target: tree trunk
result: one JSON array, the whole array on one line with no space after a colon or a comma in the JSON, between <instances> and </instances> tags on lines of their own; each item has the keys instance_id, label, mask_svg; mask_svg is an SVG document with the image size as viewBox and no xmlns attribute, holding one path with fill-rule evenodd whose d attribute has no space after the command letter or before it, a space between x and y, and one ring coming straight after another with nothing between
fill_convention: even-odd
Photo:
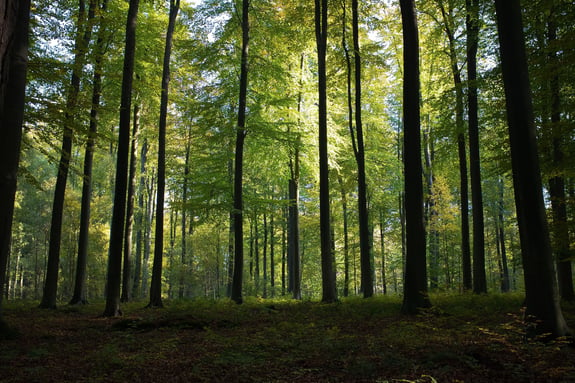
<instances>
[{"instance_id":1,"label":"tree trunk","mask_svg":"<svg viewBox=\"0 0 575 383\"><path fill-rule=\"evenodd\" d=\"M156 219L155 242L152 277L150 287L150 299L147 307L163 307L162 298L162 273L164 230L164 217L165 183L166 179L165 174L166 163L165 159L167 114L170 76L170 65L172 42L175 26L180 4L179 0L171 0L170 3L168 29L167 28L163 65L159 127L158 159L157 172L158 170L157 187Z\"/></svg>"},{"instance_id":2,"label":"tree trunk","mask_svg":"<svg viewBox=\"0 0 575 383\"><path fill-rule=\"evenodd\" d=\"M61 238L66 186L70 161L71 160L76 110L80 88L80 77L84 67L87 49L91 36L91 26L87 25L85 6L84 0L79 0L79 6L75 46L75 50L70 86L67 97L64 120L62 145L53 200L47 265L43 296L39 306L41 308L52 309L56 308L59 269Z\"/></svg>"},{"instance_id":3,"label":"tree trunk","mask_svg":"<svg viewBox=\"0 0 575 383\"><path fill-rule=\"evenodd\" d=\"M231 298L240 305L243 301L242 295L243 265L243 161L244 142L247 132L245 127L249 63L248 62L249 40L249 12L250 0L242 0L242 47L241 58L239 100L236 133L235 169L234 188L234 214L235 246L234 269Z\"/></svg>"},{"instance_id":4,"label":"tree trunk","mask_svg":"<svg viewBox=\"0 0 575 383\"><path fill-rule=\"evenodd\" d=\"M487 292L487 287L485 271L485 245L484 222L483 203L481 179L478 109L477 72L477 57L479 26L479 0L466 0L467 15L466 19L467 31L467 62L468 84L468 118L470 170L472 204L473 240L473 269L474 279L473 288L475 293ZM464 288L469 289L469 285L464 284Z\"/></svg>"},{"instance_id":5,"label":"tree trunk","mask_svg":"<svg viewBox=\"0 0 575 383\"><path fill-rule=\"evenodd\" d=\"M127 18L121 98L119 130L113 211L112 218L109 251L109 255L107 276L106 303L103 316L107 317L118 316L122 314L120 308L120 295L122 264L122 254L124 225L126 209L126 201L130 136L130 124L132 89L136 42L136 29L139 0L130 0Z\"/></svg>"},{"instance_id":6,"label":"tree trunk","mask_svg":"<svg viewBox=\"0 0 575 383\"><path fill-rule=\"evenodd\" d=\"M349 294L350 274L349 245L348 218L347 195L346 194L342 177L338 173L338 179L340 187L342 205L343 225L343 232L344 246L343 250L344 254L344 277L343 296L348 298Z\"/></svg>"},{"instance_id":7,"label":"tree trunk","mask_svg":"<svg viewBox=\"0 0 575 383\"><path fill-rule=\"evenodd\" d=\"M322 281L322 302L333 302L337 300L337 294L335 280L333 252L332 254L330 208L329 181L328 146L327 123L327 93L326 60L328 17L328 0L315 0L315 24L318 64L318 93L319 137L319 162L320 184L320 227L321 249Z\"/></svg>"},{"instance_id":8,"label":"tree trunk","mask_svg":"<svg viewBox=\"0 0 575 383\"><path fill-rule=\"evenodd\" d=\"M25 105L25 93L28 56L28 41L30 10L30 0L8 0L0 3L0 19L4 21L0 26L0 334L7 329L3 317L3 304L7 265L9 257L15 196L16 192L22 130L23 116Z\"/></svg>"},{"instance_id":9,"label":"tree trunk","mask_svg":"<svg viewBox=\"0 0 575 383\"><path fill-rule=\"evenodd\" d=\"M137 229L136 236L136 246L134 266L134 273L133 277L132 294L133 297L141 297L142 293L141 289L142 277L142 254L143 254L145 231L144 225L146 214L146 207L144 203L146 187L146 167L148 144L145 138L140 153L140 171L138 203L138 213L136 216L136 225Z\"/></svg>"},{"instance_id":10,"label":"tree trunk","mask_svg":"<svg viewBox=\"0 0 575 383\"><path fill-rule=\"evenodd\" d=\"M86 270L88 253L90 217L91 211L92 181L92 175L93 159L98 123L98 117L102 87L102 62L103 56L105 27L103 17L100 17L100 30L96 46L92 98L89 127L85 151L83 174L83 182L81 202L81 209L79 227L79 231L78 250L74 291L72 298L69 303L71 305L87 303L86 290ZM89 20L93 18L97 4L97 0L91 0L89 7ZM100 12L106 12L107 6L107 1L103 1Z\"/></svg>"},{"instance_id":11,"label":"tree trunk","mask_svg":"<svg viewBox=\"0 0 575 383\"><path fill-rule=\"evenodd\" d=\"M549 179L549 194L552 210L552 229L553 247L557 264L557 272L560 296L565 300L570 301L575 300L575 294L573 286L572 259L570 252L570 242L565 189L564 170L560 168L564 166L563 139L561 129L561 110L560 87L558 71L560 66L557 53L553 47L557 39L557 26L555 20L556 9L552 9L548 17L547 30L548 47L553 50L548 54L549 70L551 77L549 85L551 98L550 112L551 116L552 151L551 155L555 175Z\"/></svg>"},{"instance_id":12,"label":"tree trunk","mask_svg":"<svg viewBox=\"0 0 575 383\"><path fill-rule=\"evenodd\" d=\"M559 301L558 287L554 267L548 226L546 220L533 110L524 39L520 4L518 0L495 0L503 77L505 90L515 197L524 271L526 316L530 326L528 335L549 334L553 337L563 336L570 332L563 317Z\"/></svg>"},{"instance_id":13,"label":"tree trunk","mask_svg":"<svg viewBox=\"0 0 575 383\"><path fill-rule=\"evenodd\" d=\"M125 224L124 237L123 271L121 297L121 302L129 302L132 298L132 285L133 281L132 274L132 250L133 244L132 237L134 222L134 215L135 186L138 137L140 109L137 103L134 107L133 118L129 168L127 196L127 204Z\"/></svg>"},{"instance_id":14,"label":"tree trunk","mask_svg":"<svg viewBox=\"0 0 575 383\"><path fill-rule=\"evenodd\" d=\"M419 71L419 46L417 20L414 0L400 0L403 30L404 60L403 108L404 130L404 164L405 194L406 236L406 258L404 282L404 296L402 308L402 312L408 314L415 314L422 308L426 308L431 306L427 292L426 247L423 211L423 196L419 104L420 94Z\"/></svg>"}]
</instances>

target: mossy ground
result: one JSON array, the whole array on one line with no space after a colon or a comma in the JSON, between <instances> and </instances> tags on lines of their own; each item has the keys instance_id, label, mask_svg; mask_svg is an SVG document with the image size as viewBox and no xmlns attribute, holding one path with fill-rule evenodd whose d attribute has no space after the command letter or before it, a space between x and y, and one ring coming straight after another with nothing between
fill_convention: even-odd
<instances>
[{"instance_id":1,"label":"mossy ground","mask_svg":"<svg viewBox=\"0 0 575 383\"><path fill-rule=\"evenodd\" d=\"M123 306L124 317L118 318L102 318L103 302L82 306L62 306L56 310L37 309L37 302L7 302L4 319L18 332L17 338L0 340L0 382L483 382L575 382L575 349L561 341L545 344L524 339L521 318L521 295L432 295L434 308L418 316L411 317L400 315L401 300L396 297L356 298L329 305L311 301L263 300L249 299L241 306L226 300L165 301L165 309L144 309L145 302L135 302ZM571 327L575 325L575 305L567 304L563 311Z\"/></svg>"}]
</instances>

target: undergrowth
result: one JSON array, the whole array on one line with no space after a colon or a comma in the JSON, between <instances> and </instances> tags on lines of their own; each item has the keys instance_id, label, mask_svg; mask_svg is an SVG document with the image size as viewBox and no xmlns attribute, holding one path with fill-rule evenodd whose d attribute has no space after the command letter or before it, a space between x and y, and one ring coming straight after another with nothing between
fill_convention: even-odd
<instances>
[{"instance_id":1,"label":"undergrowth","mask_svg":"<svg viewBox=\"0 0 575 383\"><path fill-rule=\"evenodd\" d=\"M37 309L37 302L7 302L5 309L6 321L21 335L0 342L0 380L4 382L61 381L113 382L127 381L238 382L490 382L575 381L575 359L573 349L561 341L546 343L524 340L521 310L522 296L518 294L456 295L431 295L433 307L417 316L400 315L401 297L347 298L332 304L309 301L248 298L241 306L227 299L215 300L200 299L165 301L164 309L144 309L146 302L134 302L123 305L124 316L120 318L102 318L104 302L96 302L83 306L61 306L56 310ZM575 316L573 303L564 306L565 317L571 325Z\"/></svg>"}]
</instances>

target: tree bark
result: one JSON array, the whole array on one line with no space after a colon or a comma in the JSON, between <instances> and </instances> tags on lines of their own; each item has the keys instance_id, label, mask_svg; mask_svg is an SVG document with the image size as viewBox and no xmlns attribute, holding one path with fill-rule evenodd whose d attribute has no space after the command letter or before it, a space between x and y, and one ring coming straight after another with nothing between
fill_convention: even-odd
<instances>
[{"instance_id":1,"label":"tree bark","mask_svg":"<svg viewBox=\"0 0 575 383\"><path fill-rule=\"evenodd\" d=\"M106 304L103 314L106 317L120 316L122 313L120 307L120 295L122 264L122 256L124 225L126 210L126 201L130 136L130 122L134 65L136 42L136 30L139 0L130 0L126 24L126 33L122 83L120 113L119 132L117 154L114 200L111 228L107 277Z\"/></svg>"},{"instance_id":2,"label":"tree bark","mask_svg":"<svg viewBox=\"0 0 575 383\"><path fill-rule=\"evenodd\" d=\"M554 45L557 39L557 27L555 19L556 10L552 8L548 17L547 28L547 38L550 51L548 55L549 72L552 74L549 83L551 104L550 109L551 119L552 151L551 156L555 175L549 179L549 194L552 210L552 237L556 260L559 289L561 298L568 301L575 300L575 294L573 286L572 259L570 252L570 242L566 200L564 172L562 168L564 162L563 139L561 129L561 109L560 86L558 70L560 65Z\"/></svg>"},{"instance_id":3,"label":"tree bark","mask_svg":"<svg viewBox=\"0 0 575 383\"><path fill-rule=\"evenodd\" d=\"M414 0L400 0L403 30L404 60L403 107L404 131L404 164L405 194L406 236L406 257L404 281L404 297L402 307L402 312L408 314L415 314L422 308L426 308L431 306L427 292L426 247L423 208L423 196L421 150L420 115L419 101L420 97L419 66L419 46L417 20Z\"/></svg>"},{"instance_id":4,"label":"tree bark","mask_svg":"<svg viewBox=\"0 0 575 383\"><path fill-rule=\"evenodd\" d=\"M91 27L87 25L85 5L84 0L80 0L79 5L75 49L70 86L68 90L64 119L63 136L53 201L51 220L47 267L43 295L39 308L56 309L61 240L65 195L68 173L72 152L75 118L76 110L80 88L80 77L85 63L86 53L91 35Z\"/></svg>"},{"instance_id":5,"label":"tree bark","mask_svg":"<svg viewBox=\"0 0 575 383\"><path fill-rule=\"evenodd\" d=\"M92 97L89 127L85 151L83 174L83 182L81 202L81 209L79 227L78 252L73 296L69 303L71 305L87 303L86 290L86 271L88 254L89 234L91 207L92 185L92 176L93 158L98 125L98 117L102 87L102 64L104 45L105 23L102 15L100 18L100 30L96 47L94 68ZM91 0L89 7L89 20L93 18L97 4L97 0ZM99 11L105 14L107 7L107 0L104 0Z\"/></svg>"},{"instance_id":6,"label":"tree bark","mask_svg":"<svg viewBox=\"0 0 575 383\"><path fill-rule=\"evenodd\" d=\"M170 71L170 66L172 43L176 20L179 10L180 0L170 0L169 17L163 63L163 69L161 89L161 96L158 144L158 166L156 214L156 224L154 254L152 276L150 287L150 299L147 307L163 307L162 296L162 272L164 232L164 211L165 193L166 143L166 136L167 114L169 93Z\"/></svg>"},{"instance_id":7,"label":"tree bark","mask_svg":"<svg viewBox=\"0 0 575 383\"><path fill-rule=\"evenodd\" d=\"M243 267L244 256L243 253L243 155L245 138L247 133L245 125L246 115L248 76L249 65L248 61L249 43L249 12L250 0L242 0L242 47L240 69L240 83L238 113L236 132L236 146L235 159L234 182L234 222L235 238L234 245L235 249L234 268L231 299L240 305L243 301L242 295Z\"/></svg>"},{"instance_id":8,"label":"tree bark","mask_svg":"<svg viewBox=\"0 0 575 383\"><path fill-rule=\"evenodd\" d=\"M526 318L530 325L528 335L550 334L551 337L559 337L570 333L563 316L559 302L558 287L554 267L548 226L546 220L533 110L523 31L521 11L519 0L495 0L503 77L505 90L515 197L525 281L525 292Z\"/></svg>"},{"instance_id":9,"label":"tree bark","mask_svg":"<svg viewBox=\"0 0 575 383\"><path fill-rule=\"evenodd\" d=\"M315 0L315 24L318 64L318 95L319 139L319 162L320 184L320 227L321 249L322 281L322 301L327 303L337 301L337 296L334 269L334 262L332 250L331 235L329 180L328 147L327 122L327 89L326 66L327 33L328 27L328 0Z\"/></svg>"},{"instance_id":10,"label":"tree bark","mask_svg":"<svg viewBox=\"0 0 575 383\"><path fill-rule=\"evenodd\" d=\"M123 274L122 279L121 302L129 302L132 298L132 289L133 277L132 279L133 258L132 253L133 243L132 238L134 223L134 213L136 170L139 123L140 109L137 103L134 107L132 128L131 147L130 152L127 197L127 204L125 224L124 235Z\"/></svg>"},{"instance_id":11,"label":"tree bark","mask_svg":"<svg viewBox=\"0 0 575 383\"><path fill-rule=\"evenodd\" d=\"M28 41L30 10L30 0L7 0L0 3L0 19L4 21L0 25L0 334L6 328L3 317L3 304L7 265L10 251L13 215L16 190L22 132L23 117L25 105L25 92L28 61Z\"/></svg>"}]
</instances>

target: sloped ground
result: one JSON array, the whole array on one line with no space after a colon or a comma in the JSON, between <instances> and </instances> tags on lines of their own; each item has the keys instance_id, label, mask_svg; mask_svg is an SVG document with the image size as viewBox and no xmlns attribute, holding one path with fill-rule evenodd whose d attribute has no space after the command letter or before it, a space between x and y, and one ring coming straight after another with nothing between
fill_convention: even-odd
<instances>
[{"instance_id":1,"label":"sloped ground","mask_svg":"<svg viewBox=\"0 0 575 383\"><path fill-rule=\"evenodd\" d=\"M399 315L400 301L396 298L352 299L328 305L315 302L251 301L239 306L227 301L182 301L166 302L166 309L143 309L143 301L124 306L124 317L110 319L99 317L104 304L95 303L82 307L63 306L56 311L37 309L35 303L8 303L5 312L7 322L19 331L19 337L0 341L0 382L479 382L575 382L575 348L559 342L545 344L523 340L520 307L521 297L517 295L494 295L490 296L431 296L436 308L415 318ZM566 305L564 312L570 325L575 326L575 305Z\"/></svg>"}]
</instances>

